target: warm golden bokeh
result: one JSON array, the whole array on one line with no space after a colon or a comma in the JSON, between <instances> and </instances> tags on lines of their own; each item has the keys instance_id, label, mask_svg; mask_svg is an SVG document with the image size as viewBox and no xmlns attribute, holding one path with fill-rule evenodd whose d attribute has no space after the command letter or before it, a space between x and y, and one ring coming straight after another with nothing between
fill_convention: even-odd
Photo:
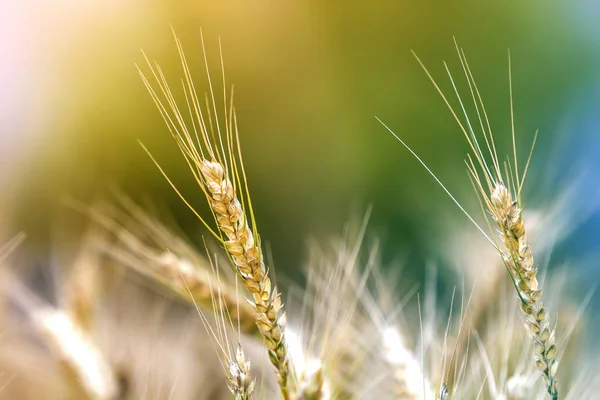
<instances>
[{"instance_id":1,"label":"warm golden bokeh","mask_svg":"<svg viewBox=\"0 0 600 400\"><path fill-rule=\"evenodd\" d=\"M89 202L106 196L115 184L136 199L150 198L152 203L169 209L186 231L195 233L199 224L182 205L136 141L141 139L192 201L201 198L138 75L133 64L145 62L140 49L160 63L175 88L181 75L170 23L180 37L199 86L204 85L200 33L202 27L213 72L219 72L218 36L222 40L228 81L234 83L246 163L264 238L272 243L279 269L293 269L302 257L305 237L338 231L348 217L374 204L373 230L383 232L390 255L407 250L418 257L422 236L440 235L421 217L431 212L431 204L447 204L440 215L455 215L456 210L418 165L373 118L379 116L404 138L455 191L470 190L460 156L467 147L452 118L409 51L415 50L448 93L452 92L441 61L447 60L463 91L467 90L454 49L453 34L465 49L497 133L505 133L509 127L507 49L512 51L517 130L524 149L528 147L536 127L541 129L540 147L534 162L541 162L552 149L574 107L586 100L600 56L580 11L567 6L537 6L531 3L425 5L415 2L384 1L335 3L311 1L76 1L32 1L3 5L2 114L4 125L0 144L3 148L2 195L6 235L26 229L32 243L47 244L58 220L69 214L62 201L67 197ZM590 132L572 131L570 136L582 142Z\"/></svg>"}]
</instances>

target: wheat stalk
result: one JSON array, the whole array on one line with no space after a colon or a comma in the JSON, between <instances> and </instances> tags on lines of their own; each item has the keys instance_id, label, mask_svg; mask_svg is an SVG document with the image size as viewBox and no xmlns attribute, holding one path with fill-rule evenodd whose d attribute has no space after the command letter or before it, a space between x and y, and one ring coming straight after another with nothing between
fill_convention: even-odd
<instances>
[{"instance_id":1,"label":"wheat stalk","mask_svg":"<svg viewBox=\"0 0 600 400\"><path fill-rule=\"evenodd\" d=\"M270 359L275 369L280 390L285 400L291 399L288 379L290 372L284 334L286 321L279 292L273 287L265 265L260 243L254 237L258 237L240 149L237 122L233 106L228 105L227 92L223 98L225 133L222 133L205 52L205 60L211 97L206 96L207 107L210 111L208 118L204 117L180 42L175 36L185 75L184 91L187 105L192 118L192 130L187 126L159 66L148 63L162 97L155 90L141 71L141 76L198 183L206 196L218 228L216 233L183 197L173 184L168 180L183 200L209 230L224 246L242 282L251 295L248 302L256 312L256 324L266 343ZM223 88L226 81L223 74Z\"/></svg>"}]
</instances>

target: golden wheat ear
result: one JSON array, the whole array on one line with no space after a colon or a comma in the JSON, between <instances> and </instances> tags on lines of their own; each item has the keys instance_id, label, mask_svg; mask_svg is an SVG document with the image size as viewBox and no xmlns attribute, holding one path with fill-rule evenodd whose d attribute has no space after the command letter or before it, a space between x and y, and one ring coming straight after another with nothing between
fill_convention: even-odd
<instances>
[{"instance_id":1,"label":"golden wheat ear","mask_svg":"<svg viewBox=\"0 0 600 400\"><path fill-rule=\"evenodd\" d=\"M515 138L511 66L509 52L509 82L513 154L514 160L512 166L510 161L506 161L505 173L503 177L498 164L495 173L488 178L482 179L476 169L473 160L469 158L469 171L486 208L498 228L503 246L499 248L499 254L514 284L520 303L520 308L525 318L525 326L533 339L535 365L541 371L545 381L548 393L553 400L558 399L558 390L555 376L558 365L554 329L550 328L546 309L541 301L542 291L538 284L537 277L538 269L534 261L526 232L521 199L521 192L537 136L536 132L533 145L522 176L519 175L517 150ZM472 85L476 86L462 50L458 52L465 67L465 75ZM479 159L479 168L485 168L485 161ZM495 150L492 154L493 159L499 159ZM493 137L490 130L488 134L493 144ZM511 172L514 172L514 179Z\"/></svg>"},{"instance_id":2,"label":"golden wheat ear","mask_svg":"<svg viewBox=\"0 0 600 400\"><path fill-rule=\"evenodd\" d=\"M492 131L484 104L463 50L456 43L456 49L467 81L481 131L479 140L468 115L454 80L446 63L444 63L449 78L460 105L464 120L461 119L421 60L412 52L449 109L459 126L471 149L467 162L467 168L482 205L492 217L492 222L488 222L492 234L487 235L415 152L388 127L380 121L384 126L425 168L461 210L477 227L493 245L497 250L510 276L521 304L521 309L525 318L525 325L534 342L534 356L536 367L542 372L548 393L553 400L559 399L555 375L558 365L554 331L550 328L546 310L541 301L542 292L538 285L537 270L527 238L525 225L522 214L521 192L531 157L530 153L523 175L519 175L518 158L515 138L512 83L512 78L509 52L509 82L513 154L513 161L507 160L504 164L504 174L500 163ZM499 229L500 245L493 238L495 234L491 228L492 223ZM485 143L485 147L480 145L481 137ZM481 148L487 148L487 156ZM491 168L488 164L487 159L491 160Z\"/></svg>"},{"instance_id":3,"label":"golden wheat ear","mask_svg":"<svg viewBox=\"0 0 600 400\"><path fill-rule=\"evenodd\" d=\"M290 370L285 338L285 327L286 321L280 294L271 282L261 248L241 153L237 121L232 102L232 96L227 93L224 72L222 76L223 90L223 112L219 114L203 41L204 58L209 92L205 97L206 107L200 103L179 38L175 37L184 73L183 90L189 118L185 118L178 107L177 102L159 66L148 63L151 74L155 79L156 90L140 69L140 75L184 157L196 181L205 195L215 221L216 229L199 215L169 180L171 184L182 199L226 250L232 264L250 295L248 302L256 314L255 322L265 341L271 362L275 368L281 392L285 400L291 399L289 383ZM163 175L167 176L161 168Z\"/></svg>"}]
</instances>

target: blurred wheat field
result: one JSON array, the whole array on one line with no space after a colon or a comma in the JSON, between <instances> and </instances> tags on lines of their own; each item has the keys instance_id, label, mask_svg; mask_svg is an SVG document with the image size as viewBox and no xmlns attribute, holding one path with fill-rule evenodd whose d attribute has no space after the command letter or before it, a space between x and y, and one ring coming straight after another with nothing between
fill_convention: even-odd
<instances>
[{"instance_id":1,"label":"blurred wheat field","mask_svg":"<svg viewBox=\"0 0 600 400\"><path fill-rule=\"evenodd\" d=\"M160 26L159 40L134 57L150 96L131 92L135 70L122 75L120 61L98 61L104 74L123 77L98 91L104 81L85 67L73 82L92 82L88 87L64 89L81 95L61 105L53 123L78 130L87 126L87 136L63 133L57 141L38 136L38 149L29 148L26 140L8 154L2 201L0 398L97 399L275 398L294 399L472 399L593 399L600 383L594 372L596 319L594 222L597 216L592 138L581 150L580 140L542 132L531 157L536 107L558 108L551 99L572 82L555 63L532 76L518 50L544 48L527 42L513 49L511 81L505 50L480 51L479 41L467 40L468 57L449 40L456 16L429 30L444 37L444 44L422 45L407 77L392 69L404 58L381 56L390 73L360 75L371 53L383 51L385 39L367 53L345 51L393 28L360 31L360 40L343 30L357 16L370 21L386 21L385 12L401 12L394 5L380 10L349 6L324 35L318 5L260 5L249 14L225 3L219 6L185 5L189 10L205 10L204 41L200 41L199 22L193 35L173 24L181 40L168 40L168 27ZM141 7L134 2L88 18L102 28L104 17L115 23ZM30 171L41 171L38 178L12 178L23 156L32 153ZM182 11L158 6L149 20L133 19L146 30L165 16ZM15 113L13 131L28 131L38 122L49 135L46 116L23 125ZM403 11L426 20L445 11L417 7ZM228 46L238 41L245 25L249 30L245 40L263 47ZM500 25L501 15L515 15L509 7L485 18ZM569 64L583 76L594 62ZM230 84L249 72L258 83ZM113 45L118 54L129 54L128 40ZM218 38L206 32L236 23ZM523 34L508 30L506 44ZM398 87L413 95L392 97ZM566 36L554 48L569 48ZM282 52L272 62L268 59L278 47ZM294 101L284 95L290 91L299 95ZM372 97L385 86L389 94ZM565 130L584 128L567 123Z\"/></svg>"}]
</instances>

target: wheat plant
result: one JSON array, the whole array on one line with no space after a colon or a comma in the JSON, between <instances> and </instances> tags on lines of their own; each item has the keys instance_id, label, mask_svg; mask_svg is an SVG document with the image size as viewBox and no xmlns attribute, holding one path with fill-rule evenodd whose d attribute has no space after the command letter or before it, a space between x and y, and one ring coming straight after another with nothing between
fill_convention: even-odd
<instances>
[{"instance_id":1,"label":"wheat plant","mask_svg":"<svg viewBox=\"0 0 600 400\"><path fill-rule=\"evenodd\" d=\"M529 245L523 215L521 193L537 136L537 131L522 176L519 172L515 135L511 71L509 54L509 77L510 101L513 153L513 159L500 163L494 138L482 98L462 48L455 41L457 51L470 92L485 146L484 151L475 132L448 66L444 63L464 116L464 123L460 118L428 70L415 54L417 60L450 110L466 139L472 152L466 161L469 174L480 200L496 225L501 244L490 238L450 193L434 174L409 147L384 124L387 129L420 161L452 199L497 250L514 286L517 296L520 301L520 308L525 317L525 327L530 333L534 343L534 359L536 367L542 372L550 397L554 400L558 399L558 390L555 376L558 365L555 332L550 326L546 309L541 302L542 292L537 279L538 269L534 262L531 249ZM491 167L487 160L491 159Z\"/></svg>"},{"instance_id":2,"label":"wheat plant","mask_svg":"<svg viewBox=\"0 0 600 400\"><path fill-rule=\"evenodd\" d=\"M223 111L221 115L217 113L214 93L208 69L207 74L211 92L207 97L207 106L209 115L205 116L193 83L180 42L175 38L184 70L186 85L184 89L186 102L193 121L191 128L186 124L159 66L154 67L148 62L149 67L164 98L161 98L141 71L141 76L187 162L196 180L206 196L218 229L218 233L211 230L215 238L223 244L246 289L250 292L249 303L256 313L256 324L267 345L270 360L275 368L280 389L284 400L290 399L289 379L290 371L285 339L285 314L282 309L281 297L276 287L272 286L260 244L240 150L237 120L234 109L228 98L223 73ZM209 225L196 213L205 226Z\"/></svg>"}]
</instances>

